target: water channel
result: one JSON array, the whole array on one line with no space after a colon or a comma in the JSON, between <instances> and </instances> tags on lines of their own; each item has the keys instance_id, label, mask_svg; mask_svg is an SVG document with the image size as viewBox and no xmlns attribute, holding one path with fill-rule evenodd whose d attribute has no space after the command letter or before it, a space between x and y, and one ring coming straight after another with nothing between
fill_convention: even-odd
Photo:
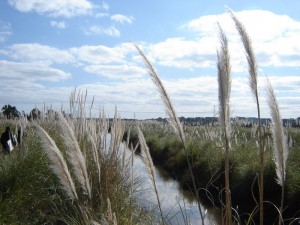
<instances>
[{"instance_id":1,"label":"water channel","mask_svg":"<svg viewBox=\"0 0 300 225\"><path fill-rule=\"evenodd\" d=\"M200 215L197 204L191 193L187 193L182 191L177 181L174 180L161 170L155 167L155 175L156 183L158 190L160 200L162 204L163 213L167 216L167 221L172 225L181 225L188 224L195 225L202 224ZM134 155L134 176L142 179L141 186L138 187L143 193L141 197L140 201L145 208L151 209L151 207L157 206L157 201L149 175L146 167L140 155ZM202 207L202 211L205 212L205 224L207 225L220 224L220 214L219 210L215 209L207 209ZM125 155L131 155L131 151L127 149L128 154ZM159 212L157 208L157 215ZM188 219L188 223L186 222Z\"/></svg>"}]
</instances>

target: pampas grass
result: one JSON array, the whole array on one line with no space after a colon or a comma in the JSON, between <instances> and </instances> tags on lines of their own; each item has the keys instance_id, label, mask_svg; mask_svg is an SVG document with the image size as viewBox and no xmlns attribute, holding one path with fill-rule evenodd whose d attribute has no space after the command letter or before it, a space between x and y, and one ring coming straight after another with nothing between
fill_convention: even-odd
<instances>
[{"instance_id":1,"label":"pampas grass","mask_svg":"<svg viewBox=\"0 0 300 225\"><path fill-rule=\"evenodd\" d=\"M267 80L267 100L270 111L272 122L271 130L272 130L274 150L274 159L276 167L277 180L278 184L282 187L281 199L280 214L282 215L283 211L284 189L284 184L286 176L286 164L288 156L288 143L286 135L284 133L282 122L278 105L275 94L269 80ZM281 224L281 219L279 219L279 225Z\"/></svg>"},{"instance_id":2,"label":"pampas grass","mask_svg":"<svg viewBox=\"0 0 300 225\"><path fill-rule=\"evenodd\" d=\"M78 200L78 198L73 180L68 169L66 161L64 159L62 154L56 145L54 141L42 127L35 123L33 123L35 127L39 130L39 134L43 143L45 151L49 158L51 163L50 167L56 176L58 177L62 187L65 191L68 197L72 200Z\"/></svg>"},{"instance_id":3,"label":"pampas grass","mask_svg":"<svg viewBox=\"0 0 300 225\"><path fill-rule=\"evenodd\" d=\"M59 120L62 130L62 135L64 140L67 147L67 154L70 162L74 171L74 173L78 181L85 192L88 196L90 200L91 198L91 189L88 175L87 170L85 159L81 151L73 130L69 125L65 118L60 114L62 113L58 113L58 116Z\"/></svg>"},{"instance_id":4,"label":"pampas grass","mask_svg":"<svg viewBox=\"0 0 300 225\"><path fill-rule=\"evenodd\" d=\"M231 131L230 126L230 109L229 104L231 88L231 77L230 59L228 49L228 44L227 39L221 27L219 25L220 39L221 45L220 49L217 53L218 59L217 63L218 73L219 98L219 121L222 132L224 134L225 150L225 187L226 201L225 212L226 210L225 217L225 224L228 225L232 224L231 213L231 198L229 180L229 161L230 139L230 135Z\"/></svg>"},{"instance_id":5,"label":"pampas grass","mask_svg":"<svg viewBox=\"0 0 300 225\"><path fill-rule=\"evenodd\" d=\"M142 132L138 126L138 135L139 141L141 148L141 153L143 160L145 163L150 176L150 179L154 189L158 204L163 224L165 224L162 210L160 201L156 184L155 175L155 169L152 160L149 150L148 145L147 147L146 141Z\"/></svg>"},{"instance_id":6,"label":"pampas grass","mask_svg":"<svg viewBox=\"0 0 300 225\"><path fill-rule=\"evenodd\" d=\"M258 126L259 149L260 153L259 179L259 199L260 221L260 225L263 225L263 216L264 212L263 208L264 194L264 163L265 165L264 158L264 145L262 136L261 120L260 111L260 107L257 84L257 65L250 38L247 33L243 25L237 18L231 10L228 10L231 16L239 33L244 46L246 56L248 64L249 80L249 85L257 106Z\"/></svg>"},{"instance_id":7,"label":"pampas grass","mask_svg":"<svg viewBox=\"0 0 300 225\"><path fill-rule=\"evenodd\" d=\"M167 113L169 121L175 132L179 140L183 146L184 151L192 181L194 190L196 197L199 212L201 217L202 223L204 225L204 215L202 212L199 196L194 177L191 164L189 158L189 153L188 153L185 141L185 136L182 125L179 120L177 116L177 114L169 96L163 84L152 65L144 53L138 46L137 44L133 44L143 59L146 66L148 70L148 72L160 95L161 99L165 106L166 113Z\"/></svg>"},{"instance_id":8,"label":"pampas grass","mask_svg":"<svg viewBox=\"0 0 300 225\"><path fill-rule=\"evenodd\" d=\"M145 63L152 80L156 87L165 106L166 113L168 116L170 124L172 125L181 143L185 144L185 136L183 130L182 125L179 120L170 98L162 82L161 81L152 65L141 49L135 44L134 45L143 59Z\"/></svg>"}]
</instances>

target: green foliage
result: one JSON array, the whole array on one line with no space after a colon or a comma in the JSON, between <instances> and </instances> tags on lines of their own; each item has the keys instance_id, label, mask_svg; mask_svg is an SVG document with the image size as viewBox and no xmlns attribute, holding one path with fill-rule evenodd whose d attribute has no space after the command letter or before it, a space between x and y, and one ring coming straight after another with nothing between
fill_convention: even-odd
<instances>
[{"instance_id":1,"label":"green foliage","mask_svg":"<svg viewBox=\"0 0 300 225\"><path fill-rule=\"evenodd\" d=\"M103 155L99 156L101 167L101 185L98 181L98 175L93 164L94 162L91 153L91 144L85 136L81 136L80 142L80 146L85 153L90 179L92 186L92 200L88 201L82 194L79 183L76 183L76 188L80 198L79 202L69 200L66 196L57 177L53 173L49 166L50 162L44 150L45 146L41 142L40 137L34 128L29 125L26 129L26 135L23 140L23 145L15 148L9 156L0 159L0 224L90 224L91 220L100 222L102 218L108 216L108 198L112 207L110 213L114 213L118 224L139 224L141 219L145 220L145 224L150 224L150 213L143 210L138 206L136 198L139 194L136 190L139 180L133 180L134 184L132 188L129 168L123 167L122 162L118 160L113 162L111 157L107 157ZM53 139L58 147L66 158L66 146L61 135L61 129L57 122L52 120L49 121L39 122ZM0 121L0 130L3 130L8 123ZM131 190L135 191L131 194Z\"/></svg>"},{"instance_id":2,"label":"green foliage","mask_svg":"<svg viewBox=\"0 0 300 225\"><path fill-rule=\"evenodd\" d=\"M8 104L9 105L4 105L2 108L2 113L9 119L15 118L19 118L21 114L20 113L15 106L12 106Z\"/></svg>"},{"instance_id":3,"label":"green foliage","mask_svg":"<svg viewBox=\"0 0 300 225\"><path fill-rule=\"evenodd\" d=\"M252 214L251 221L257 219L257 215L254 210L257 206L255 201L259 200L258 189L259 151L258 139L256 127L249 128L234 126L231 140L230 163L230 177L233 206L239 206L239 212L243 214L240 219L247 221L248 215ZM223 195L222 191L224 187L224 160L220 138L219 129L217 126L198 126L190 127L186 126L185 130L187 138L187 147L193 167L193 172L203 203L208 207L215 205L220 205L220 201L219 197ZM182 147L168 125L163 125L159 123L153 123L145 122L143 125L143 131L152 156L156 164L168 171L171 176L179 181L183 188L190 190L192 185L190 175L187 170L187 164ZM290 139L290 152L287 164L286 191L286 198L285 200L287 207L283 215L287 218L292 218L299 217L298 212L300 204L300 165L299 161L300 155L300 131L296 128L289 128L288 132ZM275 165L273 159L273 144L271 134L268 127L264 127L263 139L265 144L265 170L264 174L265 186L265 200L272 203L266 205L266 212L272 215L278 215L278 213L272 204L279 206L280 200L280 187L276 182ZM132 141L134 138L134 132L132 132Z\"/></svg>"}]
</instances>

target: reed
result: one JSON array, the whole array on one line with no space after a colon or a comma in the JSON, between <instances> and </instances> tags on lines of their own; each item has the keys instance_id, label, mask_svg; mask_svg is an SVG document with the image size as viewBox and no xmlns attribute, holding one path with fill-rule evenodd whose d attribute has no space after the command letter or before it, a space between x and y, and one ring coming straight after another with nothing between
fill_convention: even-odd
<instances>
[{"instance_id":1,"label":"reed","mask_svg":"<svg viewBox=\"0 0 300 225\"><path fill-rule=\"evenodd\" d=\"M165 107L166 113L168 116L169 121L173 128L177 136L183 147L188 165L189 170L191 177L193 185L193 188L195 193L198 206L198 208L201 218L202 224L204 225L204 215L202 211L199 196L198 189L197 189L194 176L191 163L189 157L189 153L188 153L185 141L185 136L182 125L180 122L174 107L168 94L162 82L156 72L154 68L144 53L138 46L137 44L133 44L139 53L143 60L146 65L149 74L154 84L160 95L162 101Z\"/></svg>"},{"instance_id":2,"label":"reed","mask_svg":"<svg viewBox=\"0 0 300 225\"><path fill-rule=\"evenodd\" d=\"M229 13L235 24L237 30L240 36L244 47L247 60L248 64L249 80L249 85L254 99L256 103L258 120L258 125L257 132L258 130L259 156L260 160L259 171L259 203L260 221L260 225L263 225L264 221L263 219L264 211L263 207L264 197L264 167L265 161L264 157L265 151L265 145L263 139L262 129L261 124L260 105L259 98L257 80L257 65L256 60L252 46L252 43L250 38L246 31L245 27L243 25L229 8Z\"/></svg>"},{"instance_id":3,"label":"reed","mask_svg":"<svg viewBox=\"0 0 300 225\"><path fill-rule=\"evenodd\" d=\"M229 105L231 88L231 75L230 60L228 48L228 42L226 37L221 27L219 25L219 33L221 45L220 49L217 53L218 58L217 65L218 70L219 102L219 121L222 133L224 134L225 150L224 154L225 156L225 192L226 196L225 211L225 224L230 225L232 222L231 214L232 216L231 207L231 197L229 179L230 172L229 157L229 152L231 147L230 140L230 136L231 131L230 124L230 109Z\"/></svg>"},{"instance_id":4,"label":"reed","mask_svg":"<svg viewBox=\"0 0 300 225\"><path fill-rule=\"evenodd\" d=\"M76 138L73 130L68 123L61 113L58 113L59 123L61 127L62 131L62 136L64 141L67 148L67 154L70 162L74 171L74 173L78 181L83 189L85 193L88 197L90 199L92 198L91 193L91 189L88 174L84 155L83 155Z\"/></svg>"},{"instance_id":5,"label":"reed","mask_svg":"<svg viewBox=\"0 0 300 225\"><path fill-rule=\"evenodd\" d=\"M267 79L267 100L272 120L272 124L271 129L273 137L274 155L274 159L276 167L277 181L281 188L281 196L280 215L278 223L280 225L282 221L281 222L281 217L283 212L284 196L284 190L286 174L286 164L288 157L288 143L286 135L284 133L279 107L277 102L276 97L270 82Z\"/></svg>"},{"instance_id":6,"label":"reed","mask_svg":"<svg viewBox=\"0 0 300 225\"><path fill-rule=\"evenodd\" d=\"M141 153L143 160L145 163L150 176L150 179L154 189L157 200L160 213L163 224L165 224L163 214L158 192L156 184L155 174L155 170L151 156L143 134L139 127L138 128L138 133L139 141L141 148Z\"/></svg>"},{"instance_id":7,"label":"reed","mask_svg":"<svg viewBox=\"0 0 300 225\"><path fill-rule=\"evenodd\" d=\"M54 141L42 127L35 123L34 122L34 126L39 130L39 134L43 143L45 151L49 158L51 163L51 166L50 166L52 170L59 180L63 189L64 189L68 197L72 200L78 200L77 192L76 192L74 183L70 173L68 169L66 161L64 159L62 154L56 145Z\"/></svg>"}]
</instances>

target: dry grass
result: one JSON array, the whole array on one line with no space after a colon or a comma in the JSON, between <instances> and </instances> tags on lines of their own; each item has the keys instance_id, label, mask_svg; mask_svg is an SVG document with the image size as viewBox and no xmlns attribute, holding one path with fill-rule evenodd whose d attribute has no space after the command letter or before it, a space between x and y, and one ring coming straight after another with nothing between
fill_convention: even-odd
<instances>
[{"instance_id":1,"label":"dry grass","mask_svg":"<svg viewBox=\"0 0 300 225\"><path fill-rule=\"evenodd\" d=\"M280 216L283 212L284 196L284 190L286 174L286 165L288 157L288 144L287 137L284 133L283 127L278 104L276 98L275 94L271 85L269 81L267 83L267 100L272 120L272 124L271 129L273 138L274 148L274 159L276 167L277 180L278 184L282 187L281 193L281 197ZM279 218L279 225L282 223L281 218Z\"/></svg>"},{"instance_id":2,"label":"dry grass","mask_svg":"<svg viewBox=\"0 0 300 225\"><path fill-rule=\"evenodd\" d=\"M68 197L72 200L78 200L77 192L76 192L74 183L70 173L68 169L67 164L62 154L56 145L55 142L43 128L38 125L39 124L34 123L34 126L38 129L42 142L43 140L44 148L51 162L51 168L54 173L59 179L63 189L64 189Z\"/></svg>"},{"instance_id":3,"label":"dry grass","mask_svg":"<svg viewBox=\"0 0 300 225\"><path fill-rule=\"evenodd\" d=\"M229 153L231 146L230 142L231 136L230 106L231 79L230 57L229 56L227 39L223 31L219 25L220 34L220 38L221 46L218 52L218 59L217 66L218 70L219 102L219 121L221 129L222 135L224 136L223 140L225 161L225 193L226 197L225 208L225 225L231 225L232 221L231 203L231 199L229 175L230 170L229 159Z\"/></svg>"}]
</instances>

